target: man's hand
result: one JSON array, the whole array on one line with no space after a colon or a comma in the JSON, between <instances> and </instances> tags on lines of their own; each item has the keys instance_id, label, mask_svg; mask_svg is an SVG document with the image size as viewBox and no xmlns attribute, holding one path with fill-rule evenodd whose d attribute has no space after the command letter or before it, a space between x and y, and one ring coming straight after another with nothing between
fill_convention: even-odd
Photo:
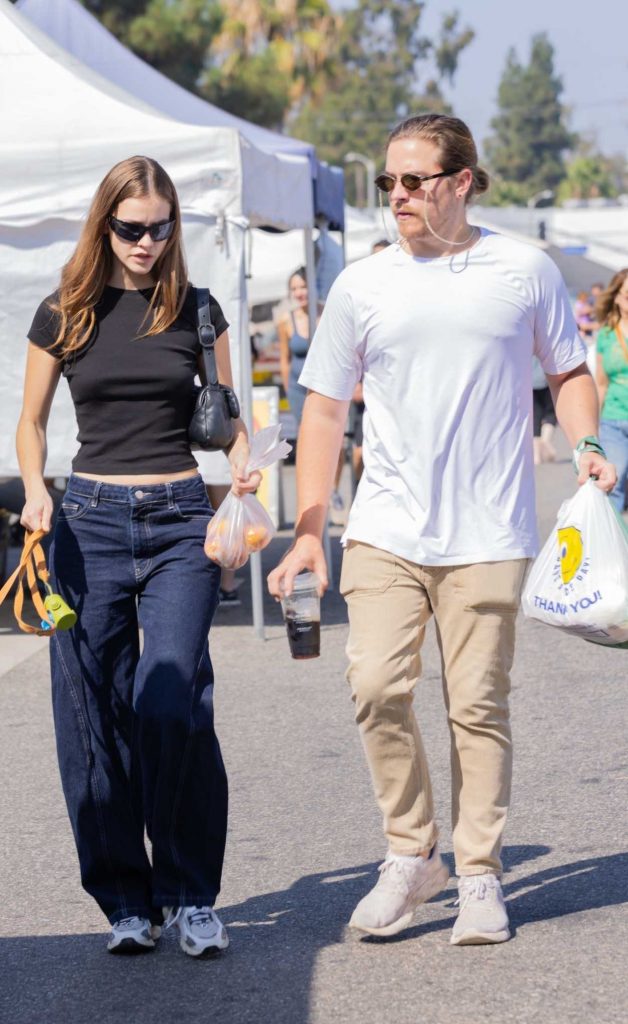
<instances>
[{"instance_id":1,"label":"man's hand","mask_svg":"<svg viewBox=\"0 0 628 1024\"><path fill-rule=\"evenodd\" d=\"M295 577L303 570L308 570L314 572L319 580L318 592L321 597L328 585L327 567L321 542L315 537L311 535L304 535L296 540L277 567L269 574L267 581L270 594L278 601L284 596L289 596L292 592Z\"/></svg>"},{"instance_id":2,"label":"man's hand","mask_svg":"<svg viewBox=\"0 0 628 1024\"><path fill-rule=\"evenodd\" d=\"M582 485L592 476L596 478L596 485L608 494L612 491L617 481L617 474L615 466L597 452L584 450L580 455L578 466L578 484Z\"/></svg>"}]
</instances>

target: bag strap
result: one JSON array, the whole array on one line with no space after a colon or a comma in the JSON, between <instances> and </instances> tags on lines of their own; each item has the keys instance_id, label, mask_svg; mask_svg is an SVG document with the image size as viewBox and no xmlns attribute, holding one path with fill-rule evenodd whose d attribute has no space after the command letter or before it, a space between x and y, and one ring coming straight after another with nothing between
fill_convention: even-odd
<instances>
[{"instance_id":1,"label":"bag strap","mask_svg":"<svg viewBox=\"0 0 628 1024\"><path fill-rule=\"evenodd\" d=\"M219 385L214 349L216 338L216 332L211 320L210 307L210 294L209 289L203 288L196 288L198 324L198 335L202 351L207 383L215 386Z\"/></svg>"},{"instance_id":2,"label":"bag strap","mask_svg":"<svg viewBox=\"0 0 628 1024\"><path fill-rule=\"evenodd\" d=\"M14 603L14 611L18 627L26 633L50 637L55 631L55 627L51 624L49 629L31 626L23 620L24 589L23 585L25 576L35 608L43 621L48 621L48 615L38 587L38 579L49 589L49 575L46 565L45 556L40 542L45 535L45 531L39 530L31 533L27 532L18 566L0 589L0 606L8 595L13 585L17 580L17 587Z\"/></svg>"}]
</instances>

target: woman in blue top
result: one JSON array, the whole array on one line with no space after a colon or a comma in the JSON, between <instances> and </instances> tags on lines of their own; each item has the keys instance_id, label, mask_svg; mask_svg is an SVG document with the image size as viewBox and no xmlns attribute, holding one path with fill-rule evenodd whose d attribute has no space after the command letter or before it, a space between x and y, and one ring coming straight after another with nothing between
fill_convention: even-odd
<instances>
[{"instance_id":1,"label":"woman in blue top","mask_svg":"<svg viewBox=\"0 0 628 1024\"><path fill-rule=\"evenodd\" d=\"M628 267L617 272L596 303L596 319L601 325L597 338L597 353L596 376L601 410L600 439L609 460L617 467L617 482L610 496L616 510L621 512L624 506L626 482L628 475Z\"/></svg>"},{"instance_id":2,"label":"woman in blue top","mask_svg":"<svg viewBox=\"0 0 628 1024\"><path fill-rule=\"evenodd\" d=\"M283 386L289 402L290 410L296 421L297 432L300 425L304 402L307 392L298 382L310 344L309 335L308 292L305 267L300 267L290 275L288 283L289 293L292 309L278 322L278 334L280 345L280 369Z\"/></svg>"}]
</instances>

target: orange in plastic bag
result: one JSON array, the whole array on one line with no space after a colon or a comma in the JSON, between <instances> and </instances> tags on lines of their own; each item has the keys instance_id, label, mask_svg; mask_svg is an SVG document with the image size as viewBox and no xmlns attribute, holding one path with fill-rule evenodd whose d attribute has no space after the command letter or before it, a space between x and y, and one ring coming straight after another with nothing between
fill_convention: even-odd
<instances>
[{"instance_id":1,"label":"orange in plastic bag","mask_svg":"<svg viewBox=\"0 0 628 1024\"><path fill-rule=\"evenodd\" d=\"M238 569L244 565L252 552L260 551L268 545L276 533L272 520L257 498L249 494L238 497L230 491L209 524L205 545L205 554L226 569ZM279 441L280 425L262 429L254 436L251 446L251 453L247 468L249 472L265 468L273 462L286 457L292 447L285 441Z\"/></svg>"}]
</instances>

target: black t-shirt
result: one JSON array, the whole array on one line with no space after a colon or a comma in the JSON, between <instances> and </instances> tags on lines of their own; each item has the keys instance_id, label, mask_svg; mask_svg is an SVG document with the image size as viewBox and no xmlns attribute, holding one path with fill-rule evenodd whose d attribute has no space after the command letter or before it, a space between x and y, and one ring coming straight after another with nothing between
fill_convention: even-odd
<instances>
[{"instance_id":1,"label":"black t-shirt","mask_svg":"<svg viewBox=\"0 0 628 1024\"><path fill-rule=\"evenodd\" d=\"M166 332L150 336L139 336L149 327L150 319L144 321L153 290L125 290L107 286L95 309L96 327L86 347L64 358L57 348L50 352L62 361L63 373L67 378L77 417L80 449L72 463L74 471L105 475L179 472L197 466L186 436L195 401L194 378L197 373L200 347L197 331L196 292L190 285L181 314ZM38 347L48 349L55 341L58 329L58 317L50 308L48 303L56 294L41 302L28 333L29 340ZM229 327L217 301L211 296L210 310L217 337Z\"/></svg>"}]
</instances>

